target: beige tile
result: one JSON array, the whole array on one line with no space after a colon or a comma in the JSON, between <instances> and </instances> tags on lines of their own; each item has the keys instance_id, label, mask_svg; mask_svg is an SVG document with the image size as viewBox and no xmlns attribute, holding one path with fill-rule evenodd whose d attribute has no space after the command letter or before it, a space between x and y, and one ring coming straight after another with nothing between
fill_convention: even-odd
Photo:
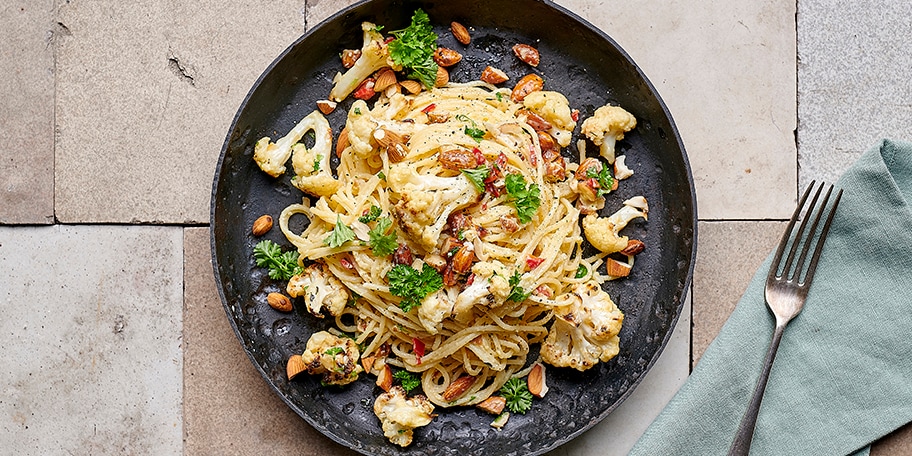
<instances>
[{"instance_id":1,"label":"beige tile","mask_svg":"<svg viewBox=\"0 0 912 456\"><path fill-rule=\"evenodd\" d=\"M870 455L873 456L904 456L912 454L912 423L910 423L877 442L872 445Z\"/></svg>"},{"instance_id":2,"label":"beige tile","mask_svg":"<svg viewBox=\"0 0 912 456\"><path fill-rule=\"evenodd\" d=\"M126 2L106 0L94 2L60 2L58 20L70 33L58 40L57 119L59 129L56 158L56 207L59 220L70 222L156 222L179 223L208 221L209 198L216 161L231 122L248 89L271 61L303 32L302 0L224 2L211 0L196 2L169 0L154 2Z\"/></svg>"},{"instance_id":3,"label":"beige tile","mask_svg":"<svg viewBox=\"0 0 912 456\"><path fill-rule=\"evenodd\" d=\"M205 228L187 228L184 237L184 426L184 455L252 455L275 454L316 455L355 455L316 431L282 402L259 374L245 353L229 324L216 290L210 258L209 231Z\"/></svg>"},{"instance_id":4,"label":"beige tile","mask_svg":"<svg viewBox=\"0 0 912 456\"><path fill-rule=\"evenodd\" d=\"M589 2L582 0L557 1L586 18L616 40L640 66L656 87L668 106L679 128L690 159L696 186L701 219L733 219L788 218L795 202L796 174L796 99L795 2L790 0L769 0L761 2L746 0L704 2L652 0L629 2Z\"/></svg>"},{"instance_id":5,"label":"beige tile","mask_svg":"<svg viewBox=\"0 0 912 456\"><path fill-rule=\"evenodd\" d=\"M740 299L744 291L761 264L777 245L785 227L786 222L700 222L698 226L698 251L694 274L693 293L693 340L692 357L695 365L705 350L719 332Z\"/></svg>"},{"instance_id":6,"label":"beige tile","mask_svg":"<svg viewBox=\"0 0 912 456\"><path fill-rule=\"evenodd\" d=\"M53 0L14 0L3 2L0 6L0 77L0 224L46 224L54 222L54 188L53 184L54 162L54 43L66 30L55 25L53 18Z\"/></svg>"},{"instance_id":7,"label":"beige tile","mask_svg":"<svg viewBox=\"0 0 912 456\"><path fill-rule=\"evenodd\" d=\"M357 0L309 0L305 10L306 21L308 30L316 26L321 22L342 9L357 2Z\"/></svg>"}]
</instances>

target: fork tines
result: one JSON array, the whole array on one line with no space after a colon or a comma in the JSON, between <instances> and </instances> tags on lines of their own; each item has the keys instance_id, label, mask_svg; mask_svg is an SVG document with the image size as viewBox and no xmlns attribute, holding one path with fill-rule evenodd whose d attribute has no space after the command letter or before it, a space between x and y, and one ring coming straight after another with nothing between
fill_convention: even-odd
<instances>
[{"instance_id":1,"label":"fork tines","mask_svg":"<svg viewBox=\"0 0 912 456\"><path fill-rule=\"evenodd\" d=\"M805 205L815 185L813 180L805 191L797 207L790 220L777 250L772 265L780 265L770 269L768 280L784 280L802 285L813 278L823 245L822 239L826 239L829 230L842 194L842 189L838 190L832 204L828 204L834 188L832 184L828 185L821 183L814 195L809 205ZM791 247L786 260L782 263L781 259L794 227L803 212L804 216L791 242ZM805 270L805 261L812 245L815 246L810 262ZM828 214L822 228L818 231L818 224L826 211ZM826 186L826 192L822 201L818 204L821 194ZM802 247L799 257L794 261L799 248ZM812 221L809 230L807 230L809 221Z\"/></svg>"}]
</instances>

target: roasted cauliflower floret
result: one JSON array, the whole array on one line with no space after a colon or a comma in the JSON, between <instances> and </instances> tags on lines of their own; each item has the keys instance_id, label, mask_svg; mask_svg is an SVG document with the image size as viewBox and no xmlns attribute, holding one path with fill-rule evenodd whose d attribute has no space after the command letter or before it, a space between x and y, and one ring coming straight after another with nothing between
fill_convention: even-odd
<instances>
[{"instance_id":1,"label":"roasted cauliflower floret","mask_svg":"<svg viewBox=\"0 0 912 456\"><path fill-rule=\"evenodd\" d=\"M551 91L535 91L526 96L523 101L524 106L539 115L554 127L548 131L557 140L561 147L566 147L570 144L572 136L572 132L576 126L576 122L572 118L572 112L567 99L562 93Z\"/></svg>"},{"instance_id":2,"label":"roasted cauliflower floret","mask_svg":"<svg viewBox=\"0 0 912 456\"><path fill-rule=\"evenodd\" d=\"M511 292L511 287L508 280L509 275L505 266L497 260L493 260L486 262L479 262L472 266L472 272L474 277L471 285L467 286L457 297L453 307L453 312L457 320L471 315L471 310L476 306L496 307L502 305Z\"/></svg>"},{"instance_id":3,"label":"roasted cauliflower floret","mask_svg":"<svg viewBox=\"0 0 912 456\"><path fill-rule=\"evenodd\" d=\"M398 197L398 201L393 208L398 224L405 234L426 252L431 252L436 246L451 213L475 201L479 196L479 192L465 176L443 177L431 175L419 175L408 163L402 163L390 167L387 182L390 188Z\"/></svg>"},{"instance_id":4,"label":"roasted cauliflower floret","mask_svg":"<svg viewBox=\"0 0 912 456\"><path fill-rule=\"evenodd\" d=\"M630 113L621 107L608 105L598 108L592 116L583 121L580 131L596 145L600 146L600 153L611 165L615 162L615 147L616 141L623 139L625 133L636 127L636 118Z\"/></svg>"},{"instance_id":5,"label":"roasted cauliflower floret","mask_svg":"<svg viewBox=\"0 0 912 456\"><path fill-rule=\"evenodd\" d=\"M594 214L588 214L582 221L583 230L586 238L592 246L605 253L612 253L622 251L628 244L628 237L619 235L619 231L625 227L631 221L637 218L648 220L648 205L646 199L640 195L625 201L623 207L607 218L601 218Z\"/></svg>"},{"instance_id":6,"label":"roasted cauliflower floret","mask_svg":"<svg viewBox=\"0 0 912 456\"><path fill-rule=\"evenodd\" d=\"M262 137L255 145L253 158L261 170L274 177L282 175L286 169L285 164L292 155L293 148L303 137L308 131L313 130L316 135L315 149L330 151L332 142L331 129L324 116L318 111L314 111L305 117L286 135L273 143L269 137ZM296 175L299 171L299 165L293 160ZM329 172L328 162L324 169ZM302 160L301 164L306 164L306 160ZM309 164L313 169L313 160ZM328 157L328 152L323 154Z\"/></svg>"},{"instance_id":7,"label":"roasted cauliflower floret","mask_svg":"<svg viewBox=\"0 0 912 456\"><path fill-rule=\"evenodd\" d=\"M345 385L357 380L358 376L363 370L359 362L360 353L356 342L349 338L338 337L326 331L321 331L314 334L309 338L304 352L301 356L308 373L314 375L323 374L322 381L327 384L338 385Z\"/></svg>"},{"instance_id":8,"label":"roasted cauliflower floret","mask_svg":"<svg viewBox=\"0 0 912 456\"><path fill-rule=\"evenodd\" d=\"M453 310L453 304L444 291L439 291L429 295L423 299L421 304L418 308L417 314L422 325L430 334L438 334L440 323L447 317L451 315Z\"/></svg>"},{"instance_id":9,"label":"roasted cauliflower floret","mask_svg":"<svg viewBox=\"0 0 912 456\"><path fill-rule=\"evenodd\" d=\"M288 282L286 290L291 297L303 296L307 310L313 315L322 319L324 310L332 316L337 316L341 314L350 296L347 289L338 278L332 275L326 266L322 263L312 263L299 275L293 276Z\"/></svg>"},{"instance_id":10,"label":"roasted cauliflower floret","mask_svg":"<svg viewBox=\"0 0 912 456\"><path fill-rule=\"evenodd\" d=\"M616 306L607 293L603 291L594 280L576 287L574 291L557 298L561 305L554 310L555 320L541 348L541 357L544 362L557 367L570 367L583 372L599 362L607 362L619 353L619 334L625 316Z\"/></svg>"},{"instance_id":11,"label":"roasted cauliflower floret","mask_svg":"<svg viewBox=\"0 0 912 456\"><path fill-rule=\"evenodd\" d=\"M378 124L371 114L367 105L363 100L356 100L352 105L348 113L345 130L350 145L349 147L354 154L361 158L368 158L373 154L374 148L371 142L373 131L377 128Z\"/></svg>"},{"instance_id":12,"label":"roasted cauliflower floret","mask_svg":"<svg viewBox=\"0 0 912 456\"><path fill-rule=\"evenodd\" d=\"M292 149L292 164L296 176L291 180L292 184L304 192L318 197L323 196L332 196L342 184L331 175L330 156L332 152L332 130L328 122L320 112L314 111L303 120L308 122L303 127L305 131L312 130L315 135L313 148L308 149L304 143L295 144Z\"/></svg>"},{"instance_id":13,"label":"roasted cauliflower floret","mask_svg":"<svg viewBox=\"0 0 912 456\"><path fill-rule=\"evenodd\" d=\"M424 426L430 423L434 417L434 406L424 395L416 395L407 399L405 390L399 386L392 386L389 391L378 396L374 404L374 412L381 422L384 435L394 444L405 447L411 444L413 437L413 430L418 427Z\"/></svg>"},{"instance_id":14,"label":"roasted cauliflower floret","mask_svg":"<svg viewBox=\"0 0 912 456\"><path fill-rule=\"evenodd\" d=\"M379 32L375 24L368 22L362 22L363 40L360 56L352 67L347 70L335 83L330 93L330 99L337 102L344 100L351 92L355 90L362 81L381 68L386 67L391 67L398 71L401 67L395 64L390 57L389 50L383 36Z\"/></svg>"}]
</instances>

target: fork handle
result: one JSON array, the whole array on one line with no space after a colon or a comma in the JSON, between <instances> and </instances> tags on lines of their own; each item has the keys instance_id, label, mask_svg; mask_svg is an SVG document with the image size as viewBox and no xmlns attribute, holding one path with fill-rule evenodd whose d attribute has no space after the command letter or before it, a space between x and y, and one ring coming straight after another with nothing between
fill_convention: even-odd
<instances>
[{"instance_id":1,"label":"fork handle","mask_svg":"<svg viewBox=\"0 0 912 456\"><path fill-rule=\"evenodd\" d=\"M745 414L741 421L734 440L728 454L730 456L748 456L754 432L759 411L771 369L774 360L785 328L785 324L778 324L777 322L770 345L765 358L762 370L749 405Z\"/></svg>"}]
</instances>

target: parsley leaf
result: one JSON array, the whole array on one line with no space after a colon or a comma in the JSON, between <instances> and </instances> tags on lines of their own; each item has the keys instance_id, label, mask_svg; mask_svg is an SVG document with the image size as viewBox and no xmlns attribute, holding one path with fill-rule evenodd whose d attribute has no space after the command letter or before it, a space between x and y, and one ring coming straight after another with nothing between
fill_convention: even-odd
<instances>
[{"instance_id":1,"label":"parsley leaf","mask_svg":"<svg viewBox=\"0 0 912 456\"><path fill-rule=\"evenodd\" d=\"M397 237L396 233L386 234L392 225L391 219L387 217L382 217L377 219L376 226L369 231L369 242L374 255L380 257L390 255L398 248Z\"/></svg>"},{"instance_id":2,"label":"parsley leaf","mask_svg":"<svg viewBox=\"0 0 912 456\"><path fill-rule=\"evenodd\" d=\"M438 66L433 59L433 55L437 48L437 35L433 32L428 15L422 9L417 9L411 19L411 24L406 29L390 32L395 38L388 46L392 60L406 69L410 70L406 77L418 80L429 89L433 87L436 81Z\"/></svg>"},{"instance_id":3,"label":"parsley leaf","mask_svg":"<svg viewBox=\"0 0 912 456\"><path fill-rule=\"evenodd\" d=\"M402 388L408 393L412 390L420 386L421 382L420 377L416 374L405 370L401 370L394 373L393 376L396 379L400 380Z\"/></svg>"},{"instance_id":4,"label":"parsley leaf","mask_svg":"<svg viewBox=\"0 0 912 456\"><path fill-rule=\"evenodd\" d=\"M500 392L505 399L507 408L514 413L519 413L523 414L530 410L532 403L532 395L529 391L526 381L515 377L510 379L501 387Z\"/></svg>"},{"instance_id":5,"label":"parsley leaf","mask_svg":"<svg viewBox=\"0 0 912 456\"><path fill-rule=\"evenodd\" d=\"M588 268L584 265L580 264L578 268L575 275L575 278L579 279L585 277L588 272Z\"/></svg>"},{"instance_id":6,"label":"parsley leaf","mask_svg":"<svg viewBox=\"0 0 912 456\"><path fill-rule=\"evenodd\" d=\"M403 298L399 305L404 312L408 312L414 308L421 305L421 300L428 295L441 289L443 285L443 278L437 271L425 264L420 272L408 265L397 264L387 274L390 290L393 295Z\"/></svg>"},{"instance_id":7,"label":"parsley leaf","mask_svg":"<svg viewBox=\"0 0 912 456\"><path fill-rule=\"evenodd\" d=\"M476 123L472 119L465 115L460 114L456 116L456 119L465 122L470 123L471 127L467 125L464 129L464 133L468 136L472 137L476 142L481 142L486 133L485 130L478 128Z\"/></svg>"},{"instance_id":8,"label":"parsley leaf","mask_svg":"<svg viewBox=\"0 0 912 456\"><path fill-rule=\"evenodd\" d=\"M519 271L515 271L513 275L509 279L509 284L511 288L510 293L506 299L515 302L520 303L527 299L532 292L527 292L519 285L521 278Z\"/></svg>"},{"instance_id":9,"label":"parsley leaf","mask_svg":"<svg viewBox=\"0 0 912 456\"><path fill-rule=\"evenodd\" d=\"M330 234L325 237L323 243L333 248L336 248L340 247L347 242L355 239L355 235L354 231L343 223L342 222L340 216L337 215L337 221L336 225Z\"/></svg>"},{"instance_id":10,"label":"parsley leaf","mask_svg":"<svg viewBox=\"0 0 912 456\"><path fill-rule=\"evenodd\" d=\"M338 346L335 346L328 349L323 353L330 356L334 356L343 352L343 348Z\"/></svg>"},{"instance_id":11,"label":"parsley leaf","mask_svg":"<svg viewBox=\"0 0 912 456\"><path fill-rule=\"evenodd\" d=\"M368 212L368 213L359 217L359 221L363 223L369 223L377 219L381 214L381 208L372 204Z\"/></svg>"},{"instance_id":12,"label":"parsley leaf","mask_svg":"<svg viewBox=\"0 0 912 456\"><path fill-rule=\"evenodd\" d=\"M325 157L321 154L318 154L315 159L313 163L313 173L320 171L321 167L320 162Z\"/></svg>"},{"instance_id":13,"label":"parsley leaf","mask_svg":"<svg viewBox=\"0 0 912 456\"><path fill-rule=\"evenodd\" d=\"M490 170L487 165L482 165L474 169L460 169L461 173L465 175L468 180L474 185L479 192L484 192L485 187L483 182L490 176Z\"/></svg>"},{"instance_id":14,"label":"parsley leaf","mask_svg":"<svg viewBox=\"0 0 912 456\"><path fill-rule=\"evenodd\" d=\"M258 267L269 267L269 278L276 280L288 280L293 276L302 273L303 269L298 263L298 259L299 255L297 251L283 252L280 246L274 242L269 240L263 240L254 247L254 257Z\"/></svg>"},{"instance_id":15,"label":"parsley leaf","mask_svg":"<svg viewBox=\"0 0 912 456\"><path fill-rule=\"evenodd\" d=\"M595 178L599 185L598 196L603 196L611 192L611 189L614 184L614 179L608 167L602 164L600 171L595 171L594 167L589 167L585 175L589 178Z\"/></svg>"},{"instance_id":16,"label":"parsley leaf","mask_svg":"<svg viewBox=\"0 0 912 456\"><path fill-rule=\"evenodd\" d=\"M541 203L540 196L540 190L537 184L532 183L527 186L525 180L521 174L514 173L506 176L505 180L505 184L508 195L511 197L511 201L517 212L517 217L521 223L529 223L537 211Z\"/></svg>"}]
</instances>

